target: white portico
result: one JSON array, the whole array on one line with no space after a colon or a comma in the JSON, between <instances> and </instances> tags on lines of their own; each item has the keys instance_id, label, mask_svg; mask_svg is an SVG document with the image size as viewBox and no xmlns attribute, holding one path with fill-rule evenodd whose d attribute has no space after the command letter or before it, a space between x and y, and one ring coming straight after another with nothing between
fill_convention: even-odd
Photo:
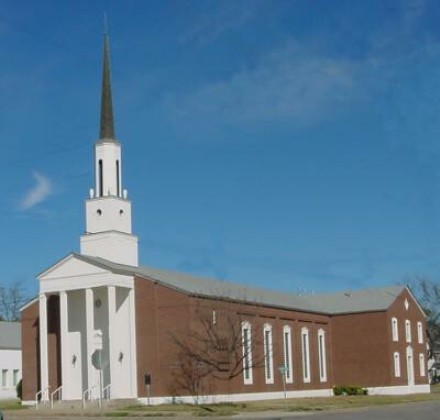
<instances>
[{"instance_id":1,"label":"white portico","mask_svg":"<svg viewBox=\"0 0 440 420\"><path fill-rule=\"evenodd\" d=\"M80 254L71 254L39 275L40 289L39 295L40 379L41 400L47 400L55 390L49 388L48 319L54 314L48 314L48 299L55 294L59 299L59 331L60 341L59 362L61 373L61 387L59 393L62 400L75 400L85 398L97 398L102 388L108 398L137 398L134 276L114 273L99 264L99 259L134 267L138 266L138 238L132 234L131 219L131 203L127 199L127 191L122 188L121 144L115 139L114 130L110 78L109 36L105 35L104 42L100 137L95 146L95 188L90 190L89 198L86 202L86 230L80 240ZM102 379L100 384L100 372L92 362L92 356L97 349L102 349ZM97 264L91 264L90 259L96 259Z\"/></svg>"},{"instance_id":2,"label":"white portico","mask_svg":"<svg viewBox=\"0 0 440 420\"><path fill-rule=\"evenodd\" d=\"M82 260L80 255L72 254L40 275L40 355L41 389L46 389L48 385L47 326L47 297L54 294L59 296L60 313L61 360L62 400L82 399L88 389L92 398L98 397L100 386L99 370L92 365L92 354L102 346L102 358L104 362L102 388L106 390L112 398L132 398L137 396L136 373L136 351L133 277L114 273ZM50 398L47 391L42 399Z\"/></svg>"}]
</instances>

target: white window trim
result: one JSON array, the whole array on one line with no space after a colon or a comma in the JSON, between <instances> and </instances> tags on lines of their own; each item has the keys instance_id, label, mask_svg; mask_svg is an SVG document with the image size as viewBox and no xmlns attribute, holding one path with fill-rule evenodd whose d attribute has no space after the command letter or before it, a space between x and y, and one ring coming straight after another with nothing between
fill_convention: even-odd
<instances>
[{"instance_id":1,"label":"white window trim","mask_svg":"<svg viewBox=\"0 0 440 420\"><path fill-rule=\"evenodd\" d=\"M302 359L302 363L303 383L311 383L310 364L310 350L309 333L309 329L306 327L302 327L301 332L301 341Z\"/></svg>"},{"instance_id":2,"label":"white window trim","mask_svg":"<svg viewBox=\"0 0 440 420\"><path fill-rule=\"evenodd\" d=\"M321 328L318 331L318 347L319 367L320 381L322 382L326 382L327 380L327 371L326 348L326 341L325 330ZM322 347L321 345L322 342Z\"/></svg>"},{"instance_id":3,"label":"white window trim","mask_svg":"<svg viewBox=\"0 0 440 420\"><path fill-rule=\"evenodd\" d=\"M253 385L252 352L252 335L251 324L247 321L242 321L242 339L243 361L243 379L245 385ZM248 343L245 343L244 332L246 329L248 332ZM249 361L248 366L246 370L246 367L246 361ZM246 378L246 371L248 372L248 378Z\"/></svg>"},{"instance_id":4,"label":"white window trim","mask_svg":"<svg viewBox=\"0 0 440 420\"><path fill-rule=\"evenodd\" d=\"M264 362L265 380L266 384L273 384L274 382L273 356L273 343L272 326L269 324L265 324L263 330L264 352L264 358L265 364Z\"/></svg>"},{"instance_id":5,"label":"white window trim","mask_svg":"<svg viewBox=\"0 0 440 420\"><path fill-rule=\"evenodd\" d=\"M423 329L422 322L418 321L417 323L418 341L419 344L423 344Z\"/></svg>"},{"instance_id":6,"label":"white window trim","mask_svg":"<svg viewBox=\"0 0 440 420\"><path fill-rule=\"evenodd\" d=\"M392 338L394 342L398 342L399 338L398 329L398 321L396 317L392 317L391 319L392 333Z\"/></svg>"},{"instance_id":7,"label":"white window trim","mask_svg":"<svg viewBox=\"0 0 440 420\"><path fill-rule=\"evenodd\" d=\"M411 334L411 322L409 320L405 320L405 330L406 342L411 343L412 339Z\"/></svg>"},{"instance_id":8,"label":"white window trim","mask_svg":"<svg viewBox=\"0 0 440 420\"><path fill-rule=\"evenodd\" d=\"M288 369L285 374L285 379L286 383L293 383L293 376L292 353L292 334L291 327L286 324L283 328L283 341L284 363L284 367ZM287 334L287 340L285 339ZM286 351L287 348L287 353Z\"/></svg>"},{"instance_id":9,"label":"white window trim","mask_svg":"<svg viewBox=\"0 0 440 420\"><path fill-rule=\"evenodd\" d=\"M396 378L402 377L401 376L400 359L400 355L398 352L394 352L393 356L394 366L394 374Z\"/></svg>"},{"instance_id":10,"label":"white window trim","mask_svg":"<svg viewBox=\"0 0 440 420\"><path fill-rule=\"evenodd\" d=\"M425 375L426 377L426 367L424 354L420 353L419 356L419 366L420 376L424 377Z\"/></svg>"}]
</instances>

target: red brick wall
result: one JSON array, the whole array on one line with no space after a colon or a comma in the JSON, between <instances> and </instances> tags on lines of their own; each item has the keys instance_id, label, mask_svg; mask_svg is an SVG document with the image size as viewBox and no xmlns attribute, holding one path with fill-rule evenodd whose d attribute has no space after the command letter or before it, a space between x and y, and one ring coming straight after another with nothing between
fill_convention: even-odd
<instances>
[{"instance_id":1,"label":"red brick wall","mask_svg":"<svg viewBox=\"0 0 440 420\"><path fill-rule=\"evenodd\" d=\"M39 365L39 307L38 301L33 303L23 310L21 314L22 338L22 384L23 400L34 400L35 396L39 389L40 378Z\"/></svg>"},{"instance_id":2,"label":"red brick wall","mask_svg":"<svg viewBox=\"0 0 440 420\"><path fill-rule=\"evenodd\" d=\"M414 361L414 374L415 384L427 384L428 380L427 373L427 350L426 345L427 341L426 330L426 323L423 314L415 301L409 292L406 289L402 294L398 296L387 312L387 326L388 336L390 337L389 346L390 370L391 384L396 385L406 385L408 381L406 357L406 350L408 346L412 346ZM396 378L394 372L394 361L393 363L394 352L398 352L400 355L401 376ZM397 318L398 324L398 342L392 341L392 331L391 320L393 317ZM405 327L405 320L409 320L411 324L411 343L406 342ZM425 360L425 377L420 376L419 354L424 354ZM423 344L418 342L417 322L422 322L423 340ZM405 299L408 299L408 309L405 308Z\"/></svg>"},{"instance_id":3,"label":"red brick wall","mask_svg":"<svg viewBox=\"0 0 440 420\"><path fill-rule=\"evenodd\" d=\"M333 377L336 385L358 385L368 387L398 385L407 385L406 349L409 344L412 346L414 354L414 362L415 384L427 384L427 377L421 377L419 373L419 354L424 353L426 361L426 333L422 345L417 342L417 321L421 322L425 332L425 321L422 313L409 292L405 289L396 299L387 311L333 316L331 324L332 329ZM396 379L394 372L394 351L400 352L401 377ZM399 342L393 342L392 338L391 317L398 318ZM410 344L405 341L405 319L411 320L412 340ZM409 305L408 310L405 309L404 302L408 298Z\"/></svg>"},{"instance_id":4,"label":"red brick wall","mask_svg":"<svg viewBox=\"0 0 440 420\"><path fill-rule=\"evenodd\" d=\"M206 378L201 383L201 393L241 393L283 391L282 377L278 371L278 367L284 365L283 330L284 325L289 325L292 330L292 350L294 383L286 385L287 390L328 389L333 385L331 362L331 333L328 316L304 313L216 300L192 297L145 279L137 278L135 283L138 382L139 396L147 396L143 380L145 372L152 373L151 396L184 395L189 392L176 385L176 377L179 367L179 349L172 337L182 337L197 329L200 324L200 312L211 312L214 308L220 317L223 311L235 312L243 320L248 319L252 325L252 338L255 345L253 352L253 362L260 361L260 365L253 368L253 385L244 385L243 372L230 380ZM272 324L274 355L274 384L266 384L263 363L263 327L266 322ZM311 368L311 383L303 383L302 368L301 339L300 335L302 326L309 327ZM319 328L326 330L327 381L322 383L319 378L317 333Z\"/></svg>"},{"instance_id":5,"label":"red brick wall","mask_svg":"<svg viewBox=\"0 0 440 420\"><path fill-rule=\"evenodd\" d=\"M332 317L332 335L333 379L335 385L382 386L390 385L390 363L388 355L388 348L389 342L387 316L386 312L368 313L340 315Z\"/></svg>"},{"instance_id":6,"label":"red brick wall","mask_svg":"<svg viewBox=\"0 0 440 420\"><path fill-rule=\"evenodd\" d=\"M23 310L21 315L22 333L22 356L23 400L34 400L36 394L40 389L40 375L39 360L40 356L39 345L39 302L36 301ZM61 383L60 341L59 318L59 296L50 296L47 301L48 327L48 362L49 384L51 391L55 390Z\"/></svg>"}]
</instances>

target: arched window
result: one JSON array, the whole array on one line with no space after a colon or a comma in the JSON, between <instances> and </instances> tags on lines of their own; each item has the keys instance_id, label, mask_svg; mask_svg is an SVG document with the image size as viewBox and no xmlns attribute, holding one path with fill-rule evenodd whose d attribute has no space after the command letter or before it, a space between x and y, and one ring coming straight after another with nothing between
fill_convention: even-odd
<instances>
[{"instance_id":1,"label":"arched window","mask_svg":"<svg viewBox=\"0 0 440 420\"><path fill-rule=\"evenodd\" d=\"M394 352L394 357L393 355L394 361L394 371L395 377L399 377L401 376L400 367L400 355L398 352Z\"/></svg>"},{"instance_id":2,"label":"arched window","mask_svg":"<svg viewBox=\"0 0 440 420\"><path fill-rule=\"evenodd\" d=\"M418 338L418 342L419 344L423 344L423 326L421 321L417 322L417 328Z\"/></svg>"},{"instance_id":3,"label":"arched window","mask_svg":"<svg viewBox=\"0 0 440 420\"><path fill-rule=\"evenodd\" d=\"M245 385L249 385L253 383L252 360L252 348L251 325L247 320L242 323L242 338L243 360L243 376Z\"/></svg>"},{"instance_id":4,"label":"arched window","mask_svg":"<svg viewBox=\"0 0 440 420\"><path fill-rule=\"evenodd\" d=\"M292 354L292 340L291 327L286 325L283 328L283 337L284 359L285 377L286 383L293 383L293 377Z\"/></svg>"},{"instance_id":5,"label":"arched window","mask_svg":"<svg viewBox=\"0 0 440 420\"><path fill-rule=\"evenodd\" d=\"M307 383L311 381L310 368L310 360L309 337L309 330L306 326L301 329L301 337L302 359L303 382Z\"/></svg>"},{"instance_id":6,"label":"arched window","mask_svg":"<svg viewBox=\"0 0 440 420\"><path fill-rule=\"evenodd\" d=\"M264 351L265 373L265 382L268 384L274 384L273 363L273 347L272 326L269 324L265 324L263 329Z\"/></svg>"},{"instance_id":7,"label":"arched window","mask_svg":"<svg viewBox=\"0 0 440 420\"><path fill-rule=\"evenodd\" d=\"M396 317L394 317L391 319L392 329L392 340L396 342L398 341L398 321Z\"/></svg>"},{"instance_id":8,"label":"arched window","mask_svg":"<svg viewBox=\"0 0 440 420\"><path fill-rule=\"evenodd\" d=\"M425 376L426 374L426 370L425 359L424 354L420 353L419 356L419 364L420 376Z\"/></svg>"},{"instance_id":9,"label":"arched window","mask_svg":"<svg viewBox=\"0 0 440 420\"><path fill-rule=\"evenodd\" d=\"M327 380L326 353L325 334L325 333L324 329L319 329L318 332L318 349L319 363L319 367L320 381L322 382L326 382Z\"/></svg>"},{"instance_id":10,"label":"arched window","mask_svg":"<svg viewBox=\"0 0 440 420\"><path fill-rule=\"evenodd\" d=\"M407 342L411 342L411 322L409 320L405 320L405 328L406 340Z\"/></svg>"}]
</instances>

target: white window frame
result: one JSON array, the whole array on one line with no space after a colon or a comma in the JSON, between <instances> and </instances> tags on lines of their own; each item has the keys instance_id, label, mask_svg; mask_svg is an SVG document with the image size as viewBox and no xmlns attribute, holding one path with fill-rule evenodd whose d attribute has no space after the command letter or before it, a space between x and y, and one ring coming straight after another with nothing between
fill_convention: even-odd
<instances>
[{"instance_id":1,"label":"white window frame","mask_svg":"<svg viewBox=\"0 0 440 420\"><path fill-rule=\"evenodd\" d=\"M412 341L411 338L411 322L409 320L405 320L405 330L406 342L410 343Z\"/></svg>"},{"instance_id":2,"label":"white window frame","mask_svg":"<svg viewBox=\"0 0 440 420\"><path fill-rule=\"evenodd\" d=\"M426 367L424 354L420 353L419 356L419 366L420 376L422 377L426 376Z\"/></svg>"},{"instance_id":3,"label":"white window frame","mask_svg":"<svg viewBox=\"0 0 440 420\"><path fill-rule=\"evenodd\" d=\"M242 321L242 340L243 362L243 379L245 385L253 385L253 379L252 348L252 335L251 324L247 321ZM248 336L248 340L246 342L246 335Z\"/></svg>"},{"instance_id":4,"label":"white window frame","mask_svg":"<svg viewBox=\"0 0 440 420\"><path fill-rule=\"evenodd\" d=\"M265 380L266 384L273 384L274 382L273 356L273 341L272 326L269 324L265 324L263 328L263 334L264 356L264 362Z\"/></svg>"},{"instance_id":5,"label":"white window frame","mask_svg":"<svg viewBox=\"0 0 440 420\"><path fill-rule=\"evenodd\" d=\"M422 322L418 321L417 323L418 341L419 344L423 344L423 327Z\"/></svg>"},{"instance_id":6,"label":"white window frame","mask_svg":"<svg viewBox=\"0 0 440 420\"><path fill-rule=\"evenodd\" d=\"M326 334L324 329L320 328L318 331L318 349L319 367L320 381L322 382L326 382L327 380L327 371L326 348Z\"/></svg>"},{"instance_id":7,"label":"white window frame","mask_svg":"<svg viewBox=\"0 0 440 420\"><path fill-rule=\"evenodd\" d=\"M401 371L400 360L400 356L399 352L394 352L393 356L394 366L394 376L397 378L401 377Z\"/></svg>"},{"instance_id":8,"label":"white window frame","mask_svg":"<svg viewBox=\"0 0 440 420\"><path fill-rule=\"evenodd\" d=\"M398 329L398 321L396 317L392 317L391 319L392 333L392 339L394 342L398 342L399 338Z\"/></svg>"},{"instance_id":9,"label":"white window frame","mask_svg":"<svg viewBox=\"0 0 440 420\"><path fill-rule=\"evenodd\" d=\"M310 360L310 350L309 329L306 327L302 327L301 332L301 339L302 359L302 363L303 383L311 383Z\"/></svg>"},{"instance_id":10,"label":"white window frame","mask_svg":"<svg viewBox=\"0 0 440 420\"><path fill-rule=\"evenodd\" d=\"M292 331L290 326L286 325L283 328L283 345L284 361L285 375L285 379L286 383L293 383L293 376L292 353Z\"/></svg>"}]
</instances>

